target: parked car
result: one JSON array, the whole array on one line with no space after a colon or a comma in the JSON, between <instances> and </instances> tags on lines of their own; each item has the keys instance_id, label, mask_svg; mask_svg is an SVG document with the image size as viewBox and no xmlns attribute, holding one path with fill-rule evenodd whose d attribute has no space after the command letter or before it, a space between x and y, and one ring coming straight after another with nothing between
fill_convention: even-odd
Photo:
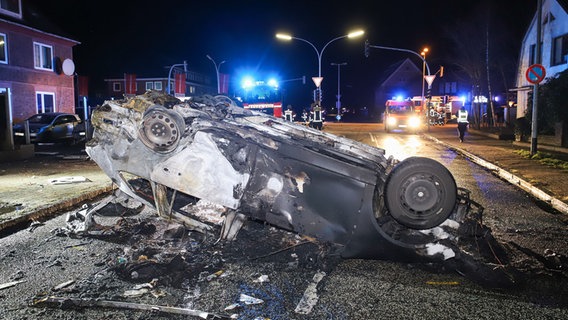
<instances>
[{"instance_id":1,"label":"parked car","mask_svg":"<svg viewBox=\"0 0 568 320\"><path fill-rule=\"evenodd\" d=\"M26 138L25 121L29 126L29 139L31 143L48 142L61 142L76 143L85 139L85 127L78 115L69 113L53 112L36 114L30 117L23 122L13 126L14 139L17 144L22 144L26 143Z\"/></svg>"}]
</instances>

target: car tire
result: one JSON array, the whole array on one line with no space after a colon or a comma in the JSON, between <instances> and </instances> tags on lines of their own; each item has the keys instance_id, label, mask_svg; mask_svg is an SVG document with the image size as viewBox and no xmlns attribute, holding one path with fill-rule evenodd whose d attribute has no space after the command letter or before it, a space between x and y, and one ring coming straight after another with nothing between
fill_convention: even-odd
<instances>
[{"instance_id":1,"label":"car tire","mask_svg":"<svg viewBox=\"0 0 568 320\"><path fill-rule=\"evenodd\" d=\"M457 186L451 173L440 163L432 159L421 157L412 157L404 160L395 166L387 177L385 184L385 207L395 221L409 228L416 229L430 229L440 224L447 219L454 210L457 198Z\"/></svg>"},{"instance_id":2,"label":"car tire","mask_svg":"<svg viewBox=\"0 0 568 320\"><path fill-rule=\"evenodd\" d=\"M182 134L185 130L185 124L183 118L173 110L170 110L160 106L154 106L147 109L143 117L141 125L139 129L139 136L143 144L152 150L159 153L165 153L173 151L177 146Z\"/></svg>"}]
</instances>

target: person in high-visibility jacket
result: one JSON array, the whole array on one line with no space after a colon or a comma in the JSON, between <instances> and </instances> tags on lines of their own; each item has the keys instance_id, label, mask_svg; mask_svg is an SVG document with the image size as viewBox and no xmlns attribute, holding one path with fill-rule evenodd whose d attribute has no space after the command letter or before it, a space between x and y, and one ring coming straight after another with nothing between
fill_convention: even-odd
<instances>
[{"instance_id":1,"label":"person in high-visibility jacket","mask_svg":"<svg viewBox=\"0 0 568 320\"><path fill-rule=\"evenodd\" d=\"M295 115L292 109L292 107L293 106L289 105L287 106L287 110L284 111L284 120L292 122L294 121Z\"/></svg>"},{"instance_id":2,"label":"person in high-visibility jacket","mask_svg":"<svg viewBox=\"0 0 568 320\"><path fill-rule=\"evenodd\" d=\"M461 107L458 111L457 113L458 131L460 142L463 142L464 140L465 133L467 129L468 123L468 113L465 107Z\"/></svg>"},{"instance_id":3,"label":"person in high-visibility jacket","mask_svg":"<svg viewBox=\"0 0 568 320\"><path fill-rule=\"evenodd\" d=\"M322 130L323 126L323 116L322 111L320 106L316 104L313 108L313 109L310 113L310 121L311 127L316 128L314 129Z\"/></svg>"}]
</instances>

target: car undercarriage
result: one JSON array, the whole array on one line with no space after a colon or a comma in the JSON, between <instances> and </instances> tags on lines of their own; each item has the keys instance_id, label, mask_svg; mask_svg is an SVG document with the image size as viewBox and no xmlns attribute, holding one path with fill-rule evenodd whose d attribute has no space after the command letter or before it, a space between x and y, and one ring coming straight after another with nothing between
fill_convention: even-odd
<instances>
[{"instance_id":1,"label":"car undercarriage","mask_svg":"<svg viewBox=\"0 0 568 320\"><path fill-rule=\"evenodd\" d=\"M336 245L343 258L386 259L401 261L459 261L461 265L491 264L504 258L495 256L496 250L480 250L498 245L482 222L483 208L472 199L468 190L458 187L451 173L441 164L429 158L413 157L401 161L385 156L385 150L239 107L226 96L200 96L183 101L165 94L150 91L145 94L121 100L107 101L93 112L92 120L94 135L87 145L86 151L114 182L122 194L156 210L159 216L174 219L203 232L212 231L212 224L191 214L189 208L202 200L222 207L222 226L219 237L223 241L238 241L238 231L248 219L260 220L274 226ZM88 210L87 216L96 211L95 207Z\"/></svg>"}]
</instances>

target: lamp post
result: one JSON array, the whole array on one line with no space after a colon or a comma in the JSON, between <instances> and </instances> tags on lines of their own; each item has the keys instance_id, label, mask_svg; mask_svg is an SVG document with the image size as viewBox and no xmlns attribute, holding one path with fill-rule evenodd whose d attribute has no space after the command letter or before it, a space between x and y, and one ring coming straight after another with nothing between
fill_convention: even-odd
<instances>
[{"instance_id":1,"label":"lamp post","mask_svg":"<svg viewBox=\"0 0 568 320\"><path fill-rule=\"evenodd\" d=\"M184 60L183 64L175 64L171 66L169 70L168 77L167 90L168 94L171 94L171 74L174 68L174 67L183 66L184 68L184 72L187 72L187 62Z\"/></svg>"},{"instance_id":2,"label":"lamp post","mask_svg":"<svg viewBox=\"0 0 568 320\"><path fill-rule=\"evenodd\" d=\"M425 82L426 62L426 53L430 50L427 48L428 47L424 48L420 54L423 58L422 78L422 84L421 103L424 108L425 105L425 99L424 94ZM426 107L427 117L429 117L429 109L428 111ZM429 119L428 122L429 124Z\"/></svg>"},{"instance_id":3,"label":"lamp post","mask_svg":"<svg viewBox=\"0 0 568 320\"><path fill-rule=\"evenodd\" d=\"M341 118L341 105L340 82L340 67L343 66L347 65L346 61L342 63L331 63L331 65L336 66L337 66L338 75L337 90L337 100L336 104L337 110L337 120L340 120Z\"/></svg>"},{"instance_id":4,"label":"lamp post","mask_svg":"<svg viewBox=\"0 0 568 320\"><path fill-rule=\"evenodd\" d=\"M222 64L226 62L225 60L221 61L218 65L215 61L211 56L207 54L206 57L210 60L211 60L214 65L216 71L217 87L217 93L220 93L220 80L219 69Z\"/></svg>"},{"instance_id":5,"label":"lamp post","mask_svg":"<svg viewBox=\"0 0 568 320\"><path fill-rule=\"evenodd\" d=\"M314 81L318 93L314 99L316 103L318 97L321 101L321 88L320 86L323 79L321 76L321 66L322 56L324 51L327 47L331 43L340 39L347 38L352 38L360 36L364 34L365 31L359 30L350 33L346 35L340 36L332 39L325 44L321 50L321 51L317 49L315 45L309 41L302 38L295 37L288 34L284 34L280 33L276 34L276 38L283 40L289 41L293 39L296 40L302 41L310 45L316 52L317 57L318 61L318 77Z\"/></svg>"}]
</instances>

